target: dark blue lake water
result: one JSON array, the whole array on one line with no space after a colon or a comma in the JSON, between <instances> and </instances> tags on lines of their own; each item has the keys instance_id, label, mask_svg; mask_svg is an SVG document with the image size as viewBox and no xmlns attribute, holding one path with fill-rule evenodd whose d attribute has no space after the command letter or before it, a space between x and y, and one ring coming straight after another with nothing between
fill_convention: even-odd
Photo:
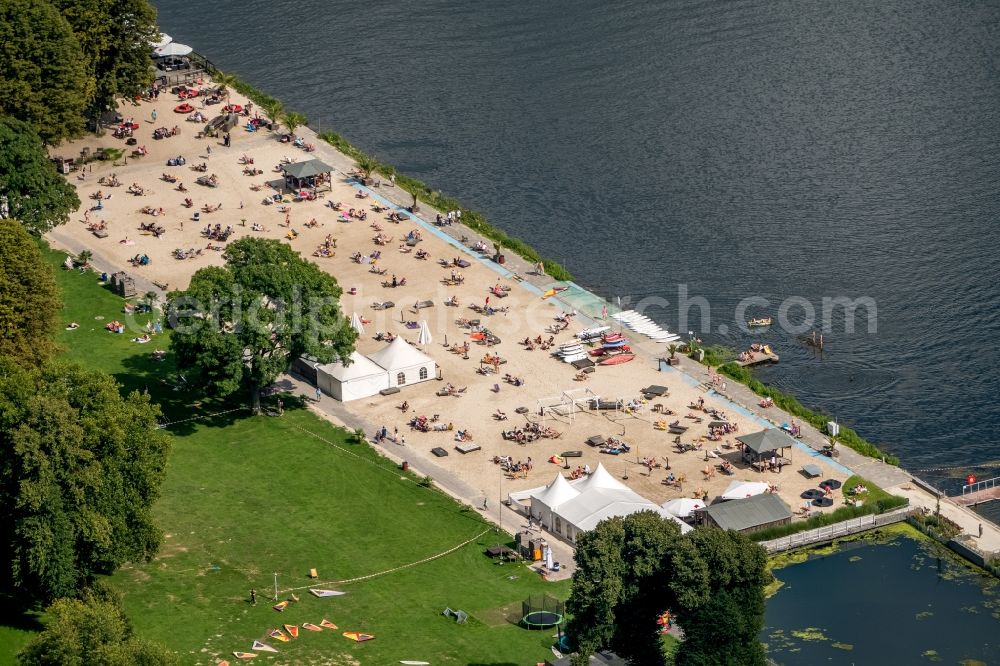
<instances>
[{"instance_id":1,"label":"dark blue lake water","mask_svg":"<svg viewBox=\"0 0 1000 666\"><path fill-rule=\"evenodd\" d=\"M999 426L1000 259L993 243L1000 204L1000 4L889 0L796 2L786 0L635 2L472 3L455 0L366 3L161 0L158 4L162 28L217 63L307 114L314 129L335 129L363 149L486 213L494 223L568 266L580 283L605 297L623 296L630 304L661 298L647 312L673 329L702 331L707 341L743 345L753 338L735 327L749 315L779 315L779 305L791 296L805 299L787 317L801 324L812 307L821 326L823 297L871 298L877 306L877 330L867 331L864 309L855 333L847 333L835 309L823 359L800 344L797 332L776 327L757 336L781 353L782 364L762 372L763 378L836 415L916 469L997 460L1000 453L987 435ZM710 319L680 322L678 284L711 304ZM735 306L752 295L770 301L738 316Z\"/></svg>"},{"instance_id":2,"label":"dark blue lake water","mask_svg":"<svg viewBox=\"0 0 1000 666\"><path fill-rule=\"evenodd\" d=\"M994 665L1000 658L1000 586L996 579L975 574L941 546L900 536L884 546L859 542L843 545L834 554L819 557L774 572L785 585L767 602L766 627L762 635L770 657L783 666L811 666L817 664L908 664L931 663L957 664L968 658Z\"/></svg>"}]
</instances>

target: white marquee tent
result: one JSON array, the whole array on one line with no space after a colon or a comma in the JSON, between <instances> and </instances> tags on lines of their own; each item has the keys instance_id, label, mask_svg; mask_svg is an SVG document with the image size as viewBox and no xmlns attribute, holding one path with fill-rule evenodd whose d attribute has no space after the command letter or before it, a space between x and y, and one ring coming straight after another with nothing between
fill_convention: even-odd
<instances>
[{"instance_id":1,"label":"white marquee tent","mask_svg":"<svg viewBox=\"0 0 1000 666\"><path fill-rule=\"evenodd\" d=\"M575 482L568 482L560 473L548 486L511 493L509 497L513 505L527 511L549 530L564 537L574 543L579 533L591 530L604 519L645 511L655 512L665 519L680 524L682 534L691 531L691 527L665 509L648 500L611 476L600 463L592 474Z\"/></svg>"},{"instance_id":2,"label":"white marquee tent","mask_svg":"<svg viewBox=\"0 0 1000 666\"><path fill-rule=\"evenodd\" d=\"M389 387L389 376L386 370L354 350L350 356L351 363L346 366L340 361L323 365L317 367L317 387L335 399L345 402L371 396Z\"/></svg>"},{"instance_id":3,"label":"white marquee tent","mask_svg":"<svg viewBox=\"0 0 1000 666\"><path fill-rule=\"evenodd\" d=\"M390 386L400 386L436 379L436 363L431 357L417 349L401 337L398 337L384 348L372 354L368 358L387 372Z\"/></svg>"}]
</instances>

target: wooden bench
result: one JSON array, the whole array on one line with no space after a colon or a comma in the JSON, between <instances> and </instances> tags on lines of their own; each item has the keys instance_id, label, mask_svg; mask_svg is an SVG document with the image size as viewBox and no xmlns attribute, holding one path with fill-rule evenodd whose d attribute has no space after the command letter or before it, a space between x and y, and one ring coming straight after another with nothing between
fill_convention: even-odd
<instances>
[{"instance_id":1,"label":"wooden bench","mask_svg":"<svg viewBox=\"0 0 1000 666\"><path fill-rule=\"evenodd\" d=\"M400 387L390 387L385 389L380 390L379 393L384 396L395 394L400 392Z\"/></svg>"}]
</instances>

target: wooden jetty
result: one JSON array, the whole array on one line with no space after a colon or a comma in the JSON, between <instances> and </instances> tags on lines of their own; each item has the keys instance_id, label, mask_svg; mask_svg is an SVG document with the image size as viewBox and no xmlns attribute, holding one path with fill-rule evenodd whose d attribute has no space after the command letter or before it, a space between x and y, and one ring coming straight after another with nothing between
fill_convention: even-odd
<instances>
[{"instance_id":1,"label":"wooden jetty","mask_svg":"<svg viewBox=\"0 0 1000 666\"><path fill-rule=\"evenodd\" d=\"M957 504L965 506L973 506L977 504L1000 499L1000 486L994 486L979 491L968 493L958 496L948 498Z\"/></svg>"}]
</instances>

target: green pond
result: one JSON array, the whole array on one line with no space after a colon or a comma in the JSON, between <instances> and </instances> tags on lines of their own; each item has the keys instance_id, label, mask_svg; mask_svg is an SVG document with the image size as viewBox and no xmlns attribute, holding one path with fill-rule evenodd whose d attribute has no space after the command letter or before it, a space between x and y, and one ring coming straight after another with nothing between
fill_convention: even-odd
<instances>
[{"instance_id":1,"label":"green pond","mask_svg":"<svg viewBox=\"0 0 1000 666\"><path fill-rule=\"evenodd\" d=\"M947 549L906 527L876 540L864 539L842 543L836 548L811 554L806 560L773 570L782 587L768 600L762 637L770 657L778 664L788 666L822 664L910 664L933 663L974 665L1000 663L1000 581L970 566Z\"/></svg>"}]
</instances>

